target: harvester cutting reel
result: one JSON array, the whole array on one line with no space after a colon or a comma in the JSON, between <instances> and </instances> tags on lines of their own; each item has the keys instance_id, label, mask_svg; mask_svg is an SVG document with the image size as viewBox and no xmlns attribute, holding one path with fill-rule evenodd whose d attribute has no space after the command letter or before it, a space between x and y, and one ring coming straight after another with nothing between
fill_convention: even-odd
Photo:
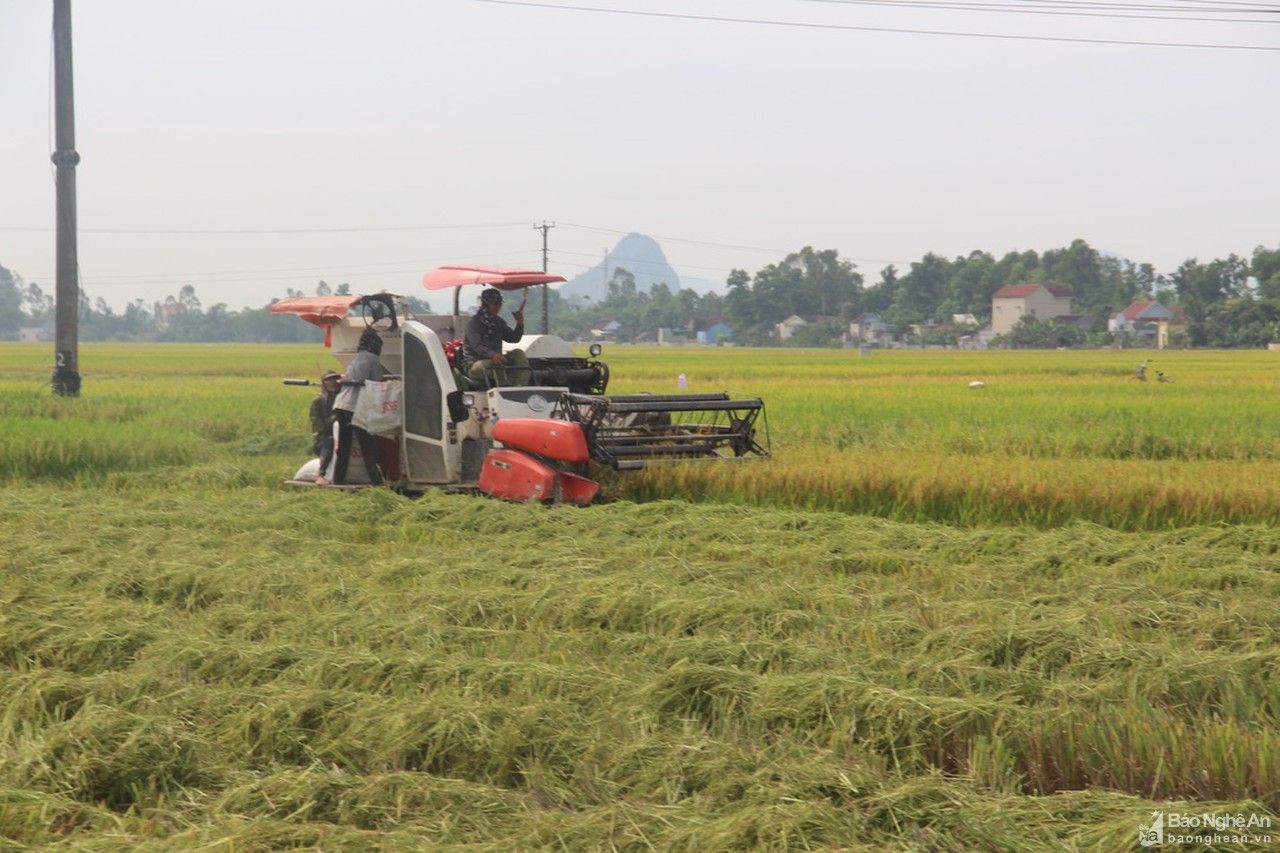
<instances>
[{"instance_id":1,"label":"harvester cutting reel","mask_svg":"<svg viewBox=\"0 0 1280 853\"><path fill-rule=\"evenodd\" d=\"M590 460L620 470L635 470L654 462L687 462L768 457L770 452L766 418L762 436L755 427L765 407L760 399L732 400L725 394L603 396L563 393L549 419L502 418L493 425L493 439L503 446L486 454L477 484L482 493L513 501L536 500L583 505L593 502L600 485L580 473Z\"/></svg>"},{"instance_id":2,"label":"harvester cutting reel","mask_svg":"<svg viewBox=\"0 0 1280 853\"><path fill-rule=\"evenodd\" d=\"M616 470L642 469L649 462L679 462L768 457L771 453L766 415L762 420L763 432L757 431L757 423L764 411L764 402L758 398L734 400L726 393L708 394L601 396L567 393L562 396L552 417L578 424L582 429L591 458Z\"/></svg>"}]
</instances>

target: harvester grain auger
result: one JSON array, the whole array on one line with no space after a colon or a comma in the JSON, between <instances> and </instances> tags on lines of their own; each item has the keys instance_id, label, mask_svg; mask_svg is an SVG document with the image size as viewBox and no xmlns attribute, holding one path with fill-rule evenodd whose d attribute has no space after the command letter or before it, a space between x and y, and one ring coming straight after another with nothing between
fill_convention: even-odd
<instances>
[{"instance_id":1,"label":"harvester grain auger","mask_svg":"<svg viewBox=\"0 0 1280 853\"><path fill-rule=\"evenodd\" d=\"M607 396L609 370L593 344L590 358L580 358L564 340L554 335L527 335L506 349L521 348L529 359L528 384L509 386L475 382L454 367L452 356L469 320L460 314L459 291L466 285L487 285L504 291L565 280L542 272L471 267L443 267L423 277L427 290L454 289L454 312L450 315L409 316L404 299L389 295L287 298L272 305L272 313L295 314L325 330L325 344L344 367L349 363L365 328L377 331L383 343L380 359L389 380L400 382L400 429L379 439L380 459L386 480L403 491L414 492L430 487L479 491L502 499L587 504L595 498L600 486L586 476L590 462L630 471L654 462L767 458L770 451L764 404L759 398L733 399L727 393ZM311 460L287 483L312 487L319 472L319 460ZM365 474L354 447L349 482Z\"/></svg>"}]
</instances>

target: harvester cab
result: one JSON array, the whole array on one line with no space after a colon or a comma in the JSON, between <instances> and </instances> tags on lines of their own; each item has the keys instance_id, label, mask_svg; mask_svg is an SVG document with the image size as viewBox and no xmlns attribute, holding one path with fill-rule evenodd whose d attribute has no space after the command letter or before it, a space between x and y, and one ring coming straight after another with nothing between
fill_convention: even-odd
<instances>
[{"instance_id":1,"label":"harvester cab","mask_svg":"<svg viewBox=\"0 0 1280 853\"><path fill-rule=\"evenodd\" d=\"M553 335L526 335L503 350L522 349L530 363L518 386L499 384L495 375L478 384L455 366L467 318L460 314L460 289L471 284L510 290L561 281L562 277L535 271L450 266L426 274L423 285L429 290L454 289L453 314L411 316L405 298L383 293L366 296L294 297L273 304L272 313L293 314L324 329L326 345L344 368L349 364L366 329L375 329L383 343L380 359L388 381L399 384L399 429L378 438L385 479L403 491L419 492L430 486L479 491L499 498L587 504L598 494L598 484L585 476L591 461L624 471L653 462L764 458L769 456L767 422L760 421L765 406L759 398L732 400L728 394L703 394L606 396L610 372L593 344L588 358L581 358L565 340ZM320 460L311 460L288 483L292 485L315 485ZM349 482L363 472L363 465L351 464Z\"/></svg>"}]
</instances>

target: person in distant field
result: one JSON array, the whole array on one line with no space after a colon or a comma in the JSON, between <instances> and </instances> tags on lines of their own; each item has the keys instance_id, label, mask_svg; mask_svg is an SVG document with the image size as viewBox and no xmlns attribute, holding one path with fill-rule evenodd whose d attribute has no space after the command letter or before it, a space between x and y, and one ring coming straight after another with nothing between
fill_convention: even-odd
<instances>
[{"instance_id":1,"label":"person in distant field","mask_svg":"<svg viewBox=\"0 0 1280 853\"><path fill-rule=\"evenodd\" d=\"M379 359L383 341L373 328L367 328L361 336L356 354L349 365L334 403L334 415L339 428L333 481L333 485L345 485L353 439L359 441L370 484L381 485L383 480L378 464L378 446L374 436L352 424L352 419L361 388L365 381L383 381L383 369Z\"/></svg>"},{"instance_id":2,"label":"person in distant field","mask_svg":"<svg viewBox=\"0 0 1280 853\"><path fill-rule=\"evenodd\" d=\"M468 323L463 346L460 352L460 368L467 377L487 387L489 380L489 371L493 372L498 385L512 385L512 380L527 381L531 373L528 360L523 350L515 349L503 354L502 342L518 342L524 334L523 305L512 314L517 323L513 330L499 314L503 303L502 293L494 288L488 288L481 294L481 307Z\"/></svg>"},{"instance_id":3,"label":"person in distant field","mask_svg":"<svg viewBox=\"0 0 1280 853\"><path fill-rule=\"evenodd\" d=\"M333 425L335 421L333 406L340 387L339 382L341 375L335 371L330 370L321 375L321 391L313 400L310 407L310 420L313 437L313 451L320 459L320 469L315 481L317 485L328 485L330 481L325 478L324 474L327 470L334 454Z\"/></svg>"}]
</instances>

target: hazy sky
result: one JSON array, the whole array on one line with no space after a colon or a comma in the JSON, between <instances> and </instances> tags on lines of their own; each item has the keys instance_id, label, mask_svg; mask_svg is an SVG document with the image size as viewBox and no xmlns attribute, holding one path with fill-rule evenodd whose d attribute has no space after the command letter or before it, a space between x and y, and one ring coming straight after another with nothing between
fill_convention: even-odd
<instances>
[{"instance_id":1,"label":"hazy sky","mask_svg":"<svg viewBox=\"0 0 1280 853\"><path fill-rule=\"evenodd\" d=\"M1186 257L1208 258L1280 243L1280 52L975 38L835 29L833 25L1160 42L1280 46L1280 3L1231 3L1260 9L1253 24L1078 17L794 0L549 0L550 4L829 25L819 28L613 14L455 0L416 2L73 0L81 274L84 290L119 307L130 297L158 299L191 282L204 304L261 305L290 287L312 292L318 280L420 295L422 272L451 261L538 267L541 236L530 226L550 219L551 269L571 277L592 264L628 230L656 236L681 274L721 280L733 266L755 270L806 244L840 250L873 280L885 260L905 265L927 251L1046 249L1083 237L1099 248L1171 271ZM50 2L0 0L0 263L52 290L54 273ZM1045 3L999 0L998 5L1044 10Z\"/></svg>"}]
</instances>

